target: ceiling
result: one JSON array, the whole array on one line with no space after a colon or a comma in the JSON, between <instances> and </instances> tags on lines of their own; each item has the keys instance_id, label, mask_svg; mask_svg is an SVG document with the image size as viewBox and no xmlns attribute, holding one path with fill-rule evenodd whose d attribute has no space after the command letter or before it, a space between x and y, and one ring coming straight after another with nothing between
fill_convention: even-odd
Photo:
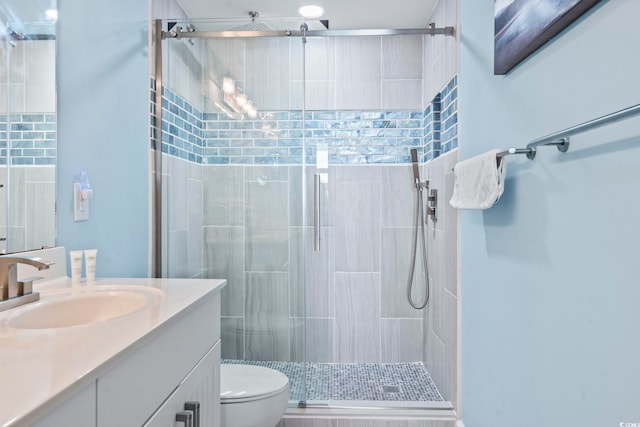
<instances>
[{"instance_id":1,"label":"ceiling","mask_svg":"<svg viewBox=\"0 0 640 427\"><path fill-rule=\"evenodd\" d=\"M248 17L249 11L258 11L261 18L273 18L294 17L298 15L298 7L308 4L314 4L322 6L325 10L325 14L321 19L329 20L330 29L384 29L423 28L427 26L429 18L437 0L409 0L383 1L361 0L178 0L189 16L194 19L207 18L237 18Z\"/></svg>"},{"instance_id":2,"label":"ceiling","mask_svg":"<svg viewBox=\"0 0 640 427\"><path fill-rule=\"evenodd\" d=\"M325 14L321 19L329 20L330 29L382 29L425 28L437 0L400 0L392 1L350 0L177 0L191 18L248 18L249 11L257 10L262 18L275 18L296 17L298 8L306 4L316 4L325 8ZM0 5L0 17L1 21L24 22L45 21L44 10L55 8L56 0L1 0Z\"/></svg>"}]
</instances>

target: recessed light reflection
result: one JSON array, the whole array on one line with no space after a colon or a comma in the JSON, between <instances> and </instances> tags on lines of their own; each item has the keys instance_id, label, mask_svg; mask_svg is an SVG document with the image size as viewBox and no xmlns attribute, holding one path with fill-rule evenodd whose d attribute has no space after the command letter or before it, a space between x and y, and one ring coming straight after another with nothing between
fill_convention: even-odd
<instances>
[{"instance_id":1,"label":"recessed light reflection","mask_svg":"<svg viewBox=\"0 0 640 427\"><path fill-rule=\"evenodd\" d=\"M52 20L53 21L57 20L58 16L58 12L57 9L50 9L45 11L45 15L48 20Z\"/></svg>"},{"instance_id":2,"label":"recessed light reflection","mask_svg":"<svg viewBox=\"0 0 640 427\"><path fill-rule=\"evenodd\" d=\"M298 13L305 18L311 19L315 19L320 17L324 15L324 10L321 6L313 5L307 5L299 8Z\"/></svg>"}]
</instances>

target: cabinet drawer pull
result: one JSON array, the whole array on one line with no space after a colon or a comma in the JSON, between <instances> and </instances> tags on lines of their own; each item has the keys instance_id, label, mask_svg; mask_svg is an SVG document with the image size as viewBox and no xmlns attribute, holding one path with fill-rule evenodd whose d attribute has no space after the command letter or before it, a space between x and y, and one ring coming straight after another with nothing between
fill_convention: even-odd
<instances>
[{"instance_id":1,"label":"cabinet drawer pull","mask_svg":"<svg viewBox=\"0 0 640 427\"><path fill-rule=\"evenodd\" d=\"M190 402L185 402L184 409L187 411L191 411L193 414L193 427L200 427L200 403L195 401L188 401Z\"/></svg>"},{"instance_id":2,"label":"cabinet drawer pull","mask_svg":"<svg viewBox=\"0 0 640 427\"><path fill-rule=\"evenodd\" d=\"M182 422L184 425L184 427L193 427L193 413L190 411L182 411L184 412L180 412L176 413L176 422Z\"/></svg>"}]
</instances>

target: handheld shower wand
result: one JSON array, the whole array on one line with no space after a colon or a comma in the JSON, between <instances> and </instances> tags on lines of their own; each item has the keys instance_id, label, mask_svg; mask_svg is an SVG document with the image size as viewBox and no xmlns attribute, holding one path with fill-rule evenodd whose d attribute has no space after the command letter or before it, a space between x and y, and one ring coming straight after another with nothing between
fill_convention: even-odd
<instances>
[{"instance_id":1,"label":"handheld shower wand","mask_svg":"<svg viewBox=\"0 0 640 427\"><path fill-rule=\"evenodd\" d=\"M425 228L423 201L423 189L428 187L428 181L421 182L420 179L417 150L412 148L411 155L414 181L417 193L413 241L412 254L409 277L407 285L407 297L411 306L416 309L423 309L427 304L429 300L429 280L426 245ZM419 303L413 301L412 292L414 275L416 264L418 237L418 228L421 227L422 267L422 277L425 288L424 300Z\"/></svg>"},{"instance_id":2,"label":"handheld shower wand","mask_svg":"<svg viewBox=\"0 0 640 427\"><path fill-rule=\"evenodd\" d=\"M420 182L419 169L417 155L417 149L411 149L411 157L413 172L414 181L417 189L421 188L420 187Z\"/></svg>"}]
</instances>

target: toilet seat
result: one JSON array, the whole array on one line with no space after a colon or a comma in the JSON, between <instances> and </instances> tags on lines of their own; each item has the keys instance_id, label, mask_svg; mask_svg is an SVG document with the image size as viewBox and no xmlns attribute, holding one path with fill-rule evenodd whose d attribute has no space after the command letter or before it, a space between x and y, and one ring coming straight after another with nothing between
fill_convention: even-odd
<instances>
[{"instance_id":1,"label":"toilet seat","mask_svg":"<svg viewBox=\"0 0 640 427\"><path fill-rule=\"evenodd\" d=\"M265 399L282 393L288 389L288 379L286 375L272 369L258 366L235 364L221 364L220 384L221 386L220 395L222 404L232 404Z\"/></svg>"}]
</instances>

